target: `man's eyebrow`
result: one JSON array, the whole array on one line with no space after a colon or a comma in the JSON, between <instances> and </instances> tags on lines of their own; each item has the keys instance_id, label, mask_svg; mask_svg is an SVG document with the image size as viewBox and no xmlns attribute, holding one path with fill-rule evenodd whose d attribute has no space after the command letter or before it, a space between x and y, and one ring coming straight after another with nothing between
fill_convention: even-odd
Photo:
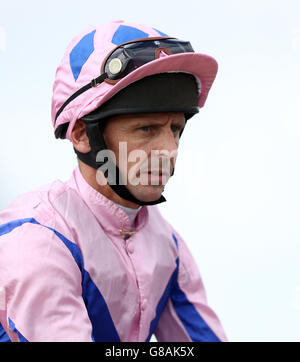
<instances>
[{"instance_id":1,"label":"man's eyebrow","mask_svg":"<svg viewBox=\"0 0 300 362\"><path fill-rule=\"evenodd\" d=\"M163 124L163 122L159 120L150 118L143 118L139 119L136 119L132 120L132 122L134 125L145 124L143 123L152 124Z\"/></svg>"},{"instance_id":2,"label":"man's eyebrow","mask_svg":"<svg viewBox=\"0 0 300 362\"><path fill-rule=\"evenodd\" d=\"M141 126L146 124L149 125L157 126L166 124L167 122L168 124L168 120L165 121L153 118L134 118L136 119L132 119L130 123L133 127L136 127ZM172 123L172 125L174 125L178 127L183 129L185 126L186 122L185 120L181 120L175 119Z\"/></svg>"}]
</instances>

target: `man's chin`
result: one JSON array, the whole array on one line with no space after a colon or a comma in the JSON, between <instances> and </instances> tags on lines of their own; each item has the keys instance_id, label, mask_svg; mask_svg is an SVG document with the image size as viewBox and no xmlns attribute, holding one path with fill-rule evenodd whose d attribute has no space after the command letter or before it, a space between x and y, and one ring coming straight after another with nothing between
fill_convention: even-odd
<instances>
[{"instance_id":1,"label":"man's chin","mask_svg":"<svg viewBox=\"0 0 300 362\"><path fill-rule=\"evenodd\" d=\"M164 190L164 185L140 185L129 189L130 188L128 188L132 195L139 200L145 202L150 202L158 200L161 196L161 195Z\"/></svg>"}]
</instances>

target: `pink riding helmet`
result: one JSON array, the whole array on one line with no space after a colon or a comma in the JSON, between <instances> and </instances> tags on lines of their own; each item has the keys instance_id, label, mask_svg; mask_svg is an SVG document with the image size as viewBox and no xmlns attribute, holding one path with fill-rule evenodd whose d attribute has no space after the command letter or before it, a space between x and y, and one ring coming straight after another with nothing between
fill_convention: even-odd
<instances>
[{"instance_id":1,"label":"pink riding helmet","mask_svg":"<svg viewBox=\"0 0 300 362\"><path fill-rule=\"evenodd\" d=\"M167 35L149 26L133 23L125 23L122 19L107 24L89 28L74 38L69 44L60 64L57 69L53 87L52 108L52 120L56 137L70 139L71 132L77 120L95 110L119 91L135 81L154 74L170 72L182 72L191 74L197 79L199 89L198 106L203 107L217 72L218 66L216 61L208 55L190 52L177 54L167 54L163 53L160 57L141 66L122 78L118 82L112 83L106 80L99 85L90 87L63 107L67 99L80 89L102 74L102 66L109 53L122 44L140 39L159 38L167 38ZM61 133L62 126L67 131Z\"/></svg>"}]
</instances>

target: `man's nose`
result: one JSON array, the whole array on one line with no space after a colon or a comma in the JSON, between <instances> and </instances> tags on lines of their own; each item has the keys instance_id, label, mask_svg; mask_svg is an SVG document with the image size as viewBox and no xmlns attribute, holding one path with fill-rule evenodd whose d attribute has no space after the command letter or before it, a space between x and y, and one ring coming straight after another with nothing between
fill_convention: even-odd
<instances>
[{"instance_id":1,"label":"man's nose","mask_svg":"<svg viewBox=\"0 0 300 362\"><path fill-rule=\"evenodd\" d=\"M159 137L159 141L157 144L157 154L161 159L165 158L170 160L172 165L172 167L174 167L176 156L177 158L178 150L178 141L174 136L174 132L173 134L172 130L167 130Z\"/></svg>"},{"instance_id":2,"label":"man's nose","mask_svg":"<svg viewBox=\"0 0 300 362\"><path fill-rule=\"evenodd\" d=\"M178 143L179 141L177 137L176 137L171 129L169 129L165 131L164 135L163 148L171 153L173 152L177 152L178 148Z\"/></svg>"}]
</instances>

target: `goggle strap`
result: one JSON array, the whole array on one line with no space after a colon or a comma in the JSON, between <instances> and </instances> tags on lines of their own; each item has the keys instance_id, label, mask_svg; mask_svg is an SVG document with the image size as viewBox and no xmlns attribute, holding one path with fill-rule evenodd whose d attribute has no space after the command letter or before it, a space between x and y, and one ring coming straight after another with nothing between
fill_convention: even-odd
<instances>
[{"instance_id":1,"label":"goggle strap","mask_svg":"<svg viewBox=\"0 0 300 362\"><path fill-rule=\"evenodd\" d=\"M54 127L57 119L66 106L73 100L81 94L93 87L95 87L102 83L107 77L108 79L108 74L105 72L96 78L91 80L91 82L87 84L78 90L67 99L60 108L56 114L54 123ZM121 45L112 51L106 58L104 62L104 64L105 64L111 55L119 48L127 44L134 43L142 41L140 40L138 41L132 41ZM144 41L151 41L160 39L165 40L174 39L176 38L168 37L164 37L160 38L142 39Z\"/></svg>"},{"instance_id":2,"label":"goggle strap","mask_svg":"<svg viewBox=\"0 0 300 362\"><path fill-rule=\"evenodd\" d=\"M92 79L92 81L84 86L78 90L67 99L60 108L57 113L55 118L55 122L61 113L68 104L77 97L89 89L93 87L95 87L102 83L107 77L107 73L104 73L98 77L94 79Z\"/></svg>"}]
</instances>

